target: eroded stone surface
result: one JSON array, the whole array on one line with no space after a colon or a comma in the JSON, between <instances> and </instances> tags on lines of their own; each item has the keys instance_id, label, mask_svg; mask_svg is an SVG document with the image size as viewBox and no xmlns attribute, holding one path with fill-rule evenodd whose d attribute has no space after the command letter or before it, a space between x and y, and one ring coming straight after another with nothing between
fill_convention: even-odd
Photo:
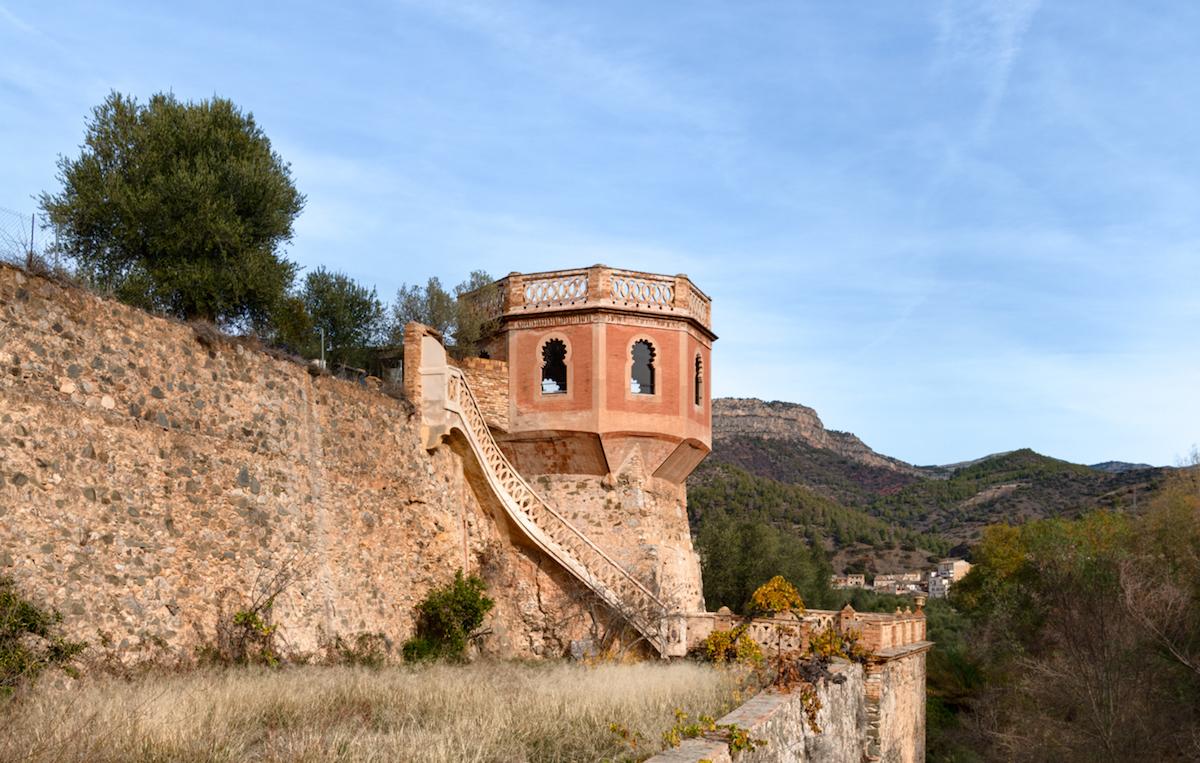
<instances>
[{"instance_id":1,"label":"eroded stone surface","mask_svg":"<svg viewBox=\"0 0 1200 763\"><path fill-rule=\"evenodd\" d=\"M269 577L284 568L297 570L297 581L277 600L275 616L290 647L311 651L327 635L379 631L398 642L412 630L414 603L460 568L483 573L498 596L484 648L502 655L564 654L571 639L587 635L593 624L579 587L534 550L514 541L465 476L461 458L450 446L424 451L411 405L352 383L311 374L301 365L232 343L201 344L192 328L0 266L0 574L11 574L29 595L62 611L67 634L94 642L109 640L124 654L135 656L139 645L159 640L183 652L212 639L219 612L238 608Z\"/></svg>"}]
</instances>

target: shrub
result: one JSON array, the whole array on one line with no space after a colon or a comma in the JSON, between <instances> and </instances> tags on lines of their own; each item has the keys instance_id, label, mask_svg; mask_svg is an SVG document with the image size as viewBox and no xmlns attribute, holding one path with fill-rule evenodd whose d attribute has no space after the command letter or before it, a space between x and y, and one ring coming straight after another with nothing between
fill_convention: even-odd
<instances>
[{"instance_id":1,"label":"shrub","mask_svg":"<svg viewBox=\"0 0 1200 763\"><path fill-rule=\"evenodd\" d=\"M781 575L777 575L756 589L751 597L750 610L753 615L774 615L784 613L793 613L799 616L805 612L804 603L797 589Z\"/></svg>"},{"instance_id":2,"label":"shrub","mask_svg":"<svg viewBox=\"0 0 1200 763\"><path fill-rule=\"evenodd\" d=\"M841 631L832 625L812 634L809 641L809 651L813 657L826 659L837 657L858 662L865 662L871 653L861 642L861 632L855 629Z\"/></svg>"},{"instance_id":3,"label":"shrub","mask_svg":"<svg viewBox=\"0 0 1200 763\"><path fill-rule=\"evenodd\" d=\"M72 661L86 647L86 643L66 640L54 632L62 616L56 611L43 609L21 596L10 576L0 576L0 697L10 694L23 683L32 680L47 667L57 666L70 670Z\"/></svg>"},{"instance_id":4,"label":"shrub","mask_svg":"<svg viewBox=\"0 0 1200 763\"><path fill-rule=\"evenodd\" d=\"M713 630L700 645L705 658L717 664L733 663L757 666L762 664L764 658L760 646L747 632L747 625L743 624L728 630Z\"/></svg>"},{"instance_id":5,"label":"shrub","mask_svg":"<svg viewBox=\"0 0 1200 763\"><path fill-rule=\"evenodd\" d=\"M327 648L329 661L339 664L377 668L384 666L387 662L392 645L385 635L381 633L362 632L357 634L351 639L345 639L338 634Z\"/></svg>"},{"instance_id":6,"label":"shrub","mask_svg":"<svg viewBox=\"0 0 1200 763\"><path fill-rule=\"evenodd\" d=\"M494 601L485 595L486 585L482 579L473 575L465 577L460 569L451 583L432 589L417 607L418 616L415 635L403 644L403 655L406 660L415 661L430 659L463 660L468 640L481 625L485 616L494 607Z\"/></svg>"}]
</instances>

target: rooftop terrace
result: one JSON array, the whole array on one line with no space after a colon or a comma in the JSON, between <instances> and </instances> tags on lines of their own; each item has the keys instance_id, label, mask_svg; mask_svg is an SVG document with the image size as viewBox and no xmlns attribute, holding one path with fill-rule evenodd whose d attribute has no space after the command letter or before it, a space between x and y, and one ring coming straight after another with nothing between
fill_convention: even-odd
<instances>
[{"instance_id":1,"label":"rooftop terrace","mask_svg":"<svg viewBox=\"0 0 1200 763\"><path fill-rule=\"evenodd\" d=\"M482 301L487 317L508 319L535 314L597 308L689 319L711 334L711 299L684 275L667 276L596 265L588 268L561 270L526 274L512 273L473 295Z\"/></svg>"}]
</instances>

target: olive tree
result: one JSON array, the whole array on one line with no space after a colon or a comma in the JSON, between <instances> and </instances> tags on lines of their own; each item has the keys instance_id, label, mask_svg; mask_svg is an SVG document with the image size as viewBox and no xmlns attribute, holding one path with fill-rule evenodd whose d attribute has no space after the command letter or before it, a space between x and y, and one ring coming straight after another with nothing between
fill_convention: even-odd
<instances>
[{"instance_id":1,"label":"olive tree","mask_svg":"<svg viewBox=\"0 0 1200 763\"><path fill-rule=\"evenodd\" d=\"M92 112L78 157L59 156L60 191L42 194L39 201L57 231L60 250L73 260L81 277L129 303L190 319L204 319L228 326L263 322L279 305L295 277L296 266L282 255L281 247L293 237L293 223L306 201L295 187L289 166L274 150L252 115L223 98L181 103L172 93L156 93L146 104L114 91Z\"/></svg>"}]
</instances>

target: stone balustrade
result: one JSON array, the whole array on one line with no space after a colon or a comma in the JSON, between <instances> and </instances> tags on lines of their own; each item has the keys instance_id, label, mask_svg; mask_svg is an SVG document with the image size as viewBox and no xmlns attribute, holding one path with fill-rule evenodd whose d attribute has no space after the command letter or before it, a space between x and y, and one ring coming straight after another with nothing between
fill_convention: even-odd
<instances>
[{"instance_id":1,"label":"stone balustrade","mask_svg":"<svg viewBox=\"0 0 1200 763\"><path fill-rule=\"evenodd\" d=\"M748 634L767 651L789 651L806 649L813 634L831 627L844 631L855 630L861 634L861 644L874 654L923 642L926 638L926 618L921 608L891 613L858 613L848 605L840 611L820 610L808 610L799 617L790 614L773 617L754 618L748 621ZM696 613L687 615L687 642L689 648L698 647L713 630L727 630L747 621L722 608L718 613Z\"/></svg>"},{"instance_id":2,"label":"stone balustrade","mask_svg":"<svg viewBox=\"0 0 1200 763\"><path fill-rule=\"evenodd\" d=\"M708 330L712 327L711 299L691 282L686 275L667 276L597 265L587 268L524 274L512 273L496 282L465 297L476 301L486 316L493 318L506 318L581 308L609 308L625 312L660 314L689 318Z\"/></svg>"}]
</instances>

